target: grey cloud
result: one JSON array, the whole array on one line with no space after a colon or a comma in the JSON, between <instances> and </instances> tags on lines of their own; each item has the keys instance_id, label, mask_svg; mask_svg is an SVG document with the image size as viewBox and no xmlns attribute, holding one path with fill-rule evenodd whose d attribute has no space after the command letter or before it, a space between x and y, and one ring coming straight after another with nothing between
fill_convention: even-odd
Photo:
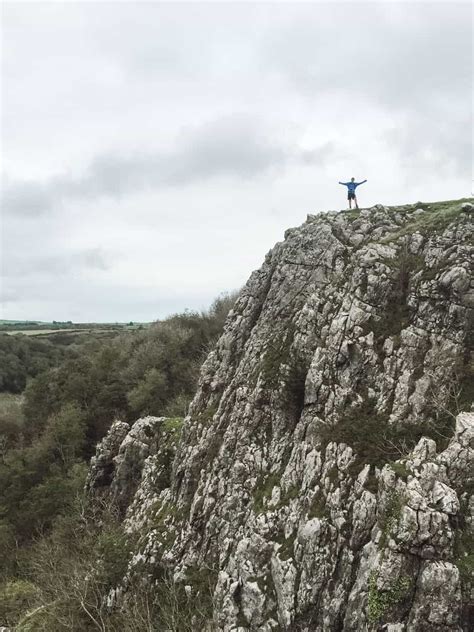
<instances>
[{"instance_id":1,"label":"grey cloud","mask_svg":"<svg viewBox=\"0 0 474 632\"><path fill-rule=\"evenodd\" d=\"M90 248L78 253L71 255L69 259L71 268L78 267L83 267L89 269L91 269L104 271L110 268L110 258L101 248Z\"/></svg>"},{"instance_id":2,"label":"grey cloud","mask_svg":"<svg viewBox=\"0 0 474 632\"><path fill-rule=\"evenodd\" d=\"M317 103L323 96L346 106L347 120L354 120L354 127L368 116L364 111L365 104L373 111L374 107L392 123L394 132L387 132L374 125L373 134L386 141L387 150L394 153L408 179L413 173L422 174L430 169L456 171L465 178L470 168L472 145L468 130L472 128L472 28L471 24L472 8L471 3L409 3L411 4L370 3L338 4L329 12L309 13L306 20L296 19L282 31L268 37L261 50L265 62L305 99ZM302 15L307 9L301 5Z\"/></svg>"},{"instance_id":3,"label":"grey cloud","mask_svg":"<svg viewBox=\"0 0 474 632\"><path fill-rule=\"evenodd\" d=\"M11 287L1 292L0 303L5 309L10 308L11 312L6 317L22 317L47 321L72 319L77 322L150 321L188 309L200 309L209 306L222 289L211 287L198 295L176 288L158 292L150 292L148 288L135 284L99 284L95 278L80 278L71 283L71 279L62 276L55 279L45 279L41 282L35 282L34 278L23 277L15 282L20 291Z\"/></svg>"},{"instance_id":4,"label":"grey cloud","mask_svg":"<svg viewBox=\"0 0 474 632\"><path fill-rule=\"evenodd\" d=\"M336 146L334 142L328 142L313 150L308 150L301 152L301 160L304 164L313 165L320 165L324 164L327 160L336 154L337 150Z\"/></svg>"},{"instance_id":5,"label":"grey cloud","mask_svg":"<svg viewBox=\"0 0 474 632\"><path fill-rule=\"evenodd\" d=\"M12 255L6 260L1 274L6 278L31 277L46 276L52 275L57 276L63 276L77 273L84 270L106 271L110 266L110 257L100 248L89 248L81 251L58 255L44 256L45 255L26 257Z\"/></svg>"},{"instance_id":6,"label":"grey cloud","mask_svg":"<svg viewBox=\"0 0 474 632\"><path fill-rule=\"evenodd\" d=\"M335 5L330 12L309 13L306 20L296 19L285 29L269 37L261 51L265 64L284 76L304 93L319 96L325 93L337 98L338 94L356 94L378 100L391 108L402 106L414 109L422 102L428 102L439 96L467 95L472 80L471 29L472 7L470 3L424 3L410 3L409 8L385 3L360 3ZM348 101L348 113L352 105Z\"/></svg>"},{"instance_id":7,"label":"grey cloud","mask_svg":"<svg viewBox=\"0 0 474 632\"><path fill-rule=\"evenodd\" d=\"M4 177L2 180L2 209L16 215L34 216L41 215L50 208L53 202L53 196L50 187L31 181L24 181L20 183L13 182Z\"/></svg>"},{"instance_id":8,"label":"grey cloud","mask_svg":"<svg viewBox=\"0 0 474 632\"><path fill-rule=\"evenodd\" d=\"M426 112L416 114L401 127L387 131L383 135L387 148L396 153L400 163L404 165L406 176L413 179L418 179L427 171L437 171L442 178L444 171L453 172L468 181L471 169L472 151L472 143L470 135L465 132L471 127L471 120L469 115L462 116L462 112L456 116L443 116L443 113Z\"/></svg>"},{"instance_id":9,"label":"grey cloud","mask_svg":"<svg viewBox=\"0 0 474 632\"><path fill-rule=\"evenodd\" d=\"M7 182L4 198L6 212L29 216L40 215L62 201L69 199L93 199L102 196L121 197L130 193L167 186L180 186L221 176L227 176L247 179L256 177L272 169L284 167L293 163L321 164L330 157L333 147L330 142L311 150L301 151L296 143L290 144L273 139L262 122L253 121L245 117L232 116L181 133L176 149L166 152L145 153L128 156L105 154L94 159L84 174L79 177L64 175L54 177L44 184L29 182Z\"/></svg>"},{"instance_id":10,"label":"grey cloud","mask_svg":"<svg viewBox=\"0 0 474 632\"><path fill-rule=\"evenodd\" d=\"M8 304L12 304L18 302L21 298L20 293L12 289L6 289L2 287L0 294L0 304L7 306Z\"/></svg>"}]
</instances>

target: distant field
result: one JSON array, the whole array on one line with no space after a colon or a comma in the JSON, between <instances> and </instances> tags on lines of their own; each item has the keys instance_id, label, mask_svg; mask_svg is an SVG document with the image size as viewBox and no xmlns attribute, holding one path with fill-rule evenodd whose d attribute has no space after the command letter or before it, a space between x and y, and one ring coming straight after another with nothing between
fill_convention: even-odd
<instances>
[{"instance_id":1,"label":"distant field","mask_svg":"<svg viewBox=\"0 0 474 632\"><path fill-rule=\"evenodd\" d=\"M23 334L29 336L49 336L64 333L71 333L80 334L95 333L100 334L134 330L149 326L150 323L69 323L44 323L32 321L10 321L0 320L0 334L3 333L11 335Z\"/></svg>"},{"instance_id":2,"label":"distant field","mask_svg":"<svg viewBox=\"0 0 474 632\"><path fill-rule=\"evenodd\" d=\"M32 330L24 329L12 329L2 330L0 327L0 333L5 333L9 335L14 335L21 334L31 336L37 336L70 332L73 332L77 334L94 332L107 331L112 331L109 329L104 330L100 329L77 329L73 328L45 329L30 329Z\"/></svg>"}]
</instances>

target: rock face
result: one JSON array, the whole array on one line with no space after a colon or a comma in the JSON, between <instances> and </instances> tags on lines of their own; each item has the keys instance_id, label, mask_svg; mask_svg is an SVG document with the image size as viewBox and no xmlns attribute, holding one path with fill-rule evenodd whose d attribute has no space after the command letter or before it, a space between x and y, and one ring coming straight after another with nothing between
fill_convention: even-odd
<instances>
[{"instance_id":1,"label":"rock face","mask_svg":"<svg viewBox=\"0 0 474 632\"><path fill-rule=\"evenodd\" d=\"M126 435L119 421L99 447L88 482L91 489L106 485L125 513L124 528L141 534L139 548L130 563L129 575L155 576L156 566L168 568L195 599L210 597L208 629L226 632L265 631L470 631L473 619L474 451L474 414L470 412L474 393L473 336L474 309L472 205L465 201L400 207L378 206L358 212L326 213L309 217L301 227L289 230L249 279L228 319L224 333L203 366L199 386L178 442L176 426L160 417L137 421Z\"/></svg>"}]
</instances>

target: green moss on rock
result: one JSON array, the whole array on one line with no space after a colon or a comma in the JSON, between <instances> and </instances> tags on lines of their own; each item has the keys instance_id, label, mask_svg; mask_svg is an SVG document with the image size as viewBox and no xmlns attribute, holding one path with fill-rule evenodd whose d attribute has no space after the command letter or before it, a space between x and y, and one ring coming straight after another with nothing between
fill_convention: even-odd
<instances>
[{"instance_id":1,"label":"green moss on rock","mask_svg":"<svg viewBox=\"0 0 474 632\"><path fill-rule=\"evenodd\" d=\"M394 491L389 494L387 503L379 519L379 526L381 530L381 535L379 543L379 546L382 550L387 544L389 536L394 527L400 518L404 500L402 494L396 491Z\"/></svg>"},{"instance_id":2,"label":"green moss on rock","mask_svg":"<svg viewBox=\"0 0 474 632\"><path fill-rule=\"evenodd\" d=\"M412 585L412 580L407 576L401 576L386 590L381 590L377 587L378 571L371 571L369 578L369 585L367 611L368 619L371 624L376 624L380 622L391 608L401 602L410 592Z\"/></svg>"}]
</instances>

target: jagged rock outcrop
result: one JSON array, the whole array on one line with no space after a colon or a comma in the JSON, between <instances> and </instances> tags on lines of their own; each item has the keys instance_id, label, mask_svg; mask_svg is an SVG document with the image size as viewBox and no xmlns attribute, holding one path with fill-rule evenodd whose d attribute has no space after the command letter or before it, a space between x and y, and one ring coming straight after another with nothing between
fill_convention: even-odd
<instances>
[{"instance_id":1,"label":"jagged rock outcrop","mask_svg":"<svg viewBox=\"0 0 474 632\"><path fill-rule=\"evenodd\" d=\"M149 495L143 491L148 488L155 495L168 488L170 484L172 461L176 452L176 446L182 423L181 419L147 416L136 421L131 427L128 423L117 420L113 423L108 433L98 445L96 455L92 458L85 488L98 496L105 494L122 512L128 511L136 526L139 514L146 516L148 512L147 499Z\"/></svg>"},{"instance_id":2,"label":"jagged rock outcrop","mask_svg":"<svg viewBox=\"0 0 474 632\"><path fill-rule=\"evenodd\" d=\"M140 533L140 543L116 597L134 574L156 578L156 567L168 568L194 599L210 597L208 629L236 632L249 630L326 631L388 630L392 632L469 630L473 615L474 450L473 377L473 223L471 202L450 202L313 215L299 228L288 230L284 240L268 254L261 269L253 273L229 317L223 335L203 366L199 387L177 442L177 428L162 418L139 420L124 437L124 426L116 423L98 450L88 483L92 491L110 480L110 493L125 513L125 529Z\"/></svg>"}]
</instances>

